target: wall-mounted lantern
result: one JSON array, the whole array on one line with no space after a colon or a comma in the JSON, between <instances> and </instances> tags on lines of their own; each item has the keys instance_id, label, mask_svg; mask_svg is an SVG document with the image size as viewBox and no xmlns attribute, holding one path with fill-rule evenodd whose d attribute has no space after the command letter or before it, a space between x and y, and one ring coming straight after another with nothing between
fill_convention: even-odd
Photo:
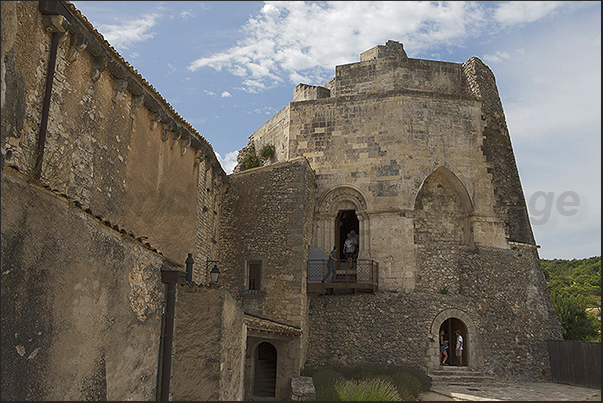
<instances>
[{"instance_id":1,"label":"wall-mounted lantern","mask_svg":"<svg viewBox=\"0 0 603 403\"><path fill-rule=\"evenodd\" d=\"M207 259L206 264L206 270L209 270L210 263L213 263L213 266L210 272L210 284L213 284L218 282L219 277L220 273L218 268L217 265L218 261L216 260L211 260Z\"/></svg>"}]
</instances>

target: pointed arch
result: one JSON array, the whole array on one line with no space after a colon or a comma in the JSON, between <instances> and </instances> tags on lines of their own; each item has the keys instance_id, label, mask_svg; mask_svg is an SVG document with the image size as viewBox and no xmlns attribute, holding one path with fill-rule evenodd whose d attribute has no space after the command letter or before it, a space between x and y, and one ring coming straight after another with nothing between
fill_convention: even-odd
<instances>
[{"instance_id":1,"label":"pointed arch","mask_svg":"<svg viewBox=\"0 0 603 403\"><path fill-rule=\"evenodd\" d=\"M414 210L414 244L426 244L430 243L472 245L473 241L471 223L471 217L473 213L473 203L466 188L454 173L444 166L440 166L424 179L415 197Z\"/></svg>"}]
</instances>

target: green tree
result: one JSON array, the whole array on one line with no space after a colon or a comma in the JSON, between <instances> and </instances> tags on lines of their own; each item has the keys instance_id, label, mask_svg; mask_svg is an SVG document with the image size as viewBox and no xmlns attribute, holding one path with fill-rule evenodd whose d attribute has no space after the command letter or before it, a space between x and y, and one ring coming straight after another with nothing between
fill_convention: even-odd
<instances>
[{"instance_id":1,"label":"green tree","mask_svg":"<svg viewBox=\"0 0 603 403\"><path fill-rule=\"evenodd\" d=\"M552 301L562 330L564 340L585 341L600 341L600 322L594 317L586 313L587 301L584 296L575 296L562 292L552 294Z\"/></svg>"}]
</instances>

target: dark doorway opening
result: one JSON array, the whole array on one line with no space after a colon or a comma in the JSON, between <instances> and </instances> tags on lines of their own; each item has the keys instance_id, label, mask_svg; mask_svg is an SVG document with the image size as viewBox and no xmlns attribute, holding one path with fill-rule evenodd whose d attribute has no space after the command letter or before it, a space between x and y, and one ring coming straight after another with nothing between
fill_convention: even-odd
<instances>
[{"instance_id":1,"label":"dark doorway opening","mask_svg":"<svg viewBox=\"0 0 603 403\"><path fill-rule=\"evenodd\" d=\"M442 324L439 330L444 330L444 337L448 342L449 347L447 351L448 353L448 357L445 363L447 365L458 366L462 365L456 355L456 348L457 338L455 334L455 330L460 330L463 341L462 366L468 366L467 353L467 328L461 320L456 318L447 318Z\"/></svg>"},{"instance_id":2,"label":"dark doorway opening","mask_svg":"<svg viewBox=\"0 0 603 403\"><path fill-rule=\"evenodd\" d=\"M336 228L340 229L336 233L336 243L339 247L339 258L342 259L345 257L344 252L344 245L347 235L350 231L354 230L356 234L359 234L359 221L357 216L355 210L341 210L338 214L336 220ZM359 245L356 246L356 253L359 249ZM359 244L363 241L359 239Z\"/></svg>"},{"instance_id":3,"label":"dark doorway opening","mask_svg":"<svg viewBox=\"0 0 603 403\"><path fill-rule=\"evenodd\" d=\"M254 395L260 397L275 397L276 385L277 352L275 347L271 344L267 342L260 343L256 350L256 354L254 380Z\"/></svg>"}]
</instances>

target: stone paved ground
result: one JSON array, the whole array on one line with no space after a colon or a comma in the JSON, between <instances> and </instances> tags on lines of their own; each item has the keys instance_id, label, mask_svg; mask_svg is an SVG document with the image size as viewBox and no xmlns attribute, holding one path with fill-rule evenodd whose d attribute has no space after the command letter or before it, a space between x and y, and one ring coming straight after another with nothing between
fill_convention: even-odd
<instances>
[{"instance_id":1,"label":"stone paved ground","mask_svg":"<svg viewBox=\"0 0 603 403\"><path fill-rule=\"evenodd\" d=\"M430 391L422 393L417 400L426 401L449 401L453 400L458 401L514 401L601 401L601 390L576 386L554 383L501 383L500 385L488 386L434 385Z\"/></svg>"}]
</instances>

